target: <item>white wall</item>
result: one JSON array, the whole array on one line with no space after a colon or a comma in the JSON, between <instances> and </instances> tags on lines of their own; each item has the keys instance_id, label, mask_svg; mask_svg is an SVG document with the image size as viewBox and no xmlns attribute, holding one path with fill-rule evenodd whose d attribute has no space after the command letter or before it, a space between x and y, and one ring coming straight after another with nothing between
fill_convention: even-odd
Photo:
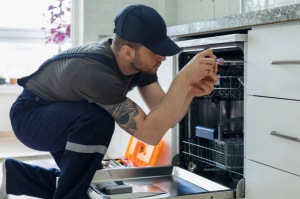
<instances>
[{"instance_id":1,"label":"white wall","mask_svg":"<svg viewBox=\"0 0 300 199\"><path fill-rule=\"evenodd\" d=\"M81 44L81 43L85 44L97 41L102 37L105 37L113 35L114 23L113 21L116 15L124 8L129 5L137 4L141 4L149 6L153 8L165 19L167 26L172 26L177 24L177 0L108 0L72 0L78 5L83 2L83 14L81 18L83 18L83 27L81 28L81 32L77 32L74 34L79 35L84 35L81 39L78 35L77 41L83 39L83 41L76 42ZM74 17L78 22L78 14ZM78 9L75 10L79 11Z\"/></svg>"},{"instance_id":2,"label":"white wall","mask_svg":"<svg viewBox=\"0 0 300 199\"><path fill-rule=\"evenodd\" d=\"M159 11L159 0L120 0L85 0L84 3L84 43L88 43L93 42L99 40L99 36L108 36L113 35L114 23L113 21L116 15L125 7L129 5L136 4L143 4L154 8Z\"/></svg>"},{"instance_id":3,"label":"white wall","mask_svg":"<svg viewBox=\"0 0 300 199\"><path fill-rule=\"evenodd\" d=\"M176 0L162 0L160 1L164 2L164 8L162 12L161 10L160 15L163 11L164 14L165 15L162 15L165 21L167 26L173 26L178 24L177 15L178 17L178 11L177 9L178 5L178 1Z\"/></svg>"},{"instance_id":4,"label":"white wall","mask_svg":"<svg viewBox=\"0 0 300 199\"><path fill-rule=\"evenodd\" d=\"M239 0L181 0L177 0L177 24L185 24L205 20L223 17L238 14L242 12L248 12L266 9L298 3L300 3L300 0L242 0L242 11L240 7L241 1Z\"/></svg>"},{"instance_id":5,"label":"white wall","mask_svg":"<svg viewBox=\"0 0 300 199\"><path fill-rule=\"evenodd\" d=\"M152 7L157 10L164 19L168 27L188 23L234 15L244 12L249 12L259 10L266 9L298 3L300 3L300 0L242 0L242 8L240 0L108 0L73 0L73 4L76 1L80 8L75 6L74 9L77 13L75 18L76 24L81 30L72 35L80 35L78 39L80 42L72 41L79 45L98 41L100 37L105 37L113 35L114 24L113 20L118 13L126 6L134 4L143 4ZM77 17L81 14L80 18Z\"/></svg>"}]
</instances>

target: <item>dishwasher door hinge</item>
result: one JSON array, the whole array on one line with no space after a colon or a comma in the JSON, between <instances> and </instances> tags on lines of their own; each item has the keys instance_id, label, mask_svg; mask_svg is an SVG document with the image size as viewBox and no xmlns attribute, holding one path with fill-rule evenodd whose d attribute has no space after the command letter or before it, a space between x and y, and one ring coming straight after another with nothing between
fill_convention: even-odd
<instances>
[{"instance_id":1,"label":"dishwasher door hinge","mask_svg":"<svg viewBox=\"0 0 300 199\"><path fill-rule=\"evenodd\" d=\"M245 180L244 178L240 180L237 185L236 190L236 198L244 198L245 196Z\"/></svg>"}]
</instances>

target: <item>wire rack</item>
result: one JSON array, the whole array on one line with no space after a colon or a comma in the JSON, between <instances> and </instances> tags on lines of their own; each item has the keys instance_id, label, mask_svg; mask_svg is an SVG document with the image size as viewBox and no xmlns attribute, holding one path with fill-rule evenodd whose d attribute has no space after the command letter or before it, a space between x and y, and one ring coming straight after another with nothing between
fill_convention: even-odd
<instances>
[{"instance_id":1,"label":"wire rack","mask_svg":"<svg viewBox=\"0 0 300 199\"><path fill-rule=\"evenodd\" d=\"M223 153L217 153L215 154L215 158L216 166L220 168L232 171L242 170L243 168L243 153L244 149L243 140L239 139L228 139L224 140L215 140L215 150Z\"/></svg>"},{"instance_id":2,"label":"wire rack","mask_svg":"<svg viewBox=\"0 0 300 199\"><path fill-rule=\"evenodd\" d=\"M230 119L218 123L218 136L211 140L195 136L192 130L182 137L181 144L182 142L181 152L183 155L185 166L191 171L212 173L209 172L224 173L228 173L232 180L243 178L244 157L243 127L238 129L234 128L238 126L234 122L243 122L243 117L231 118ZM207 97L213 99L221 98L221 100L230 101L244 101L244 65L234 65L236 66L227 65L225 66L220 66L217 74L220 79L215 85L213 92L209 95L203 98ZM193 129L191 121L186 120L187 124L186 129ZM226 131L234 131L228 134ZM203 125L201 124L195 124L195 121L193 125ZM234 125L229 125L230 122ZM234 136L227 136L232 134ZM189 115L188 118L193 116Z\"/></svg>"},{"instance_id":3,"label":"wire rack","mask_svg":"<svg viewBox=\"0 0 300 199\"><path fill-rule=\"evenodd\" d=\"M200 161L205 164L207 164L220 169L221 170L225 170L238 175L243 176L243 142L244 141L240 140L240 145L235 142L222 141L221 143L214 142L216 143L212 146L208 147L197 144L191 142L183 141L182 142L187 146L189 145L193 147L192 154L187 151L182 151L182 153L194 159L198 159ZM189 165L189 170L193 170L193 165ZM194 151L198 151L198 155L197 152Z\"/></svg>"},{"instance_id":4,"label":"wire rack","mask_svg":"<svg viewBox=\"0 0 300 199\"><path fill-rule=\"evenodd\" d=\"M190 159L194 159L199 160L204 163L220 169L228 171L242 176L243 170L244 151L244 147L243 138L231 137L227 137L223 138L223 127L231 123L243 122L243 117L237 117L235 118L228 119L218 124L218 137L213 140L209 140L201 138L196 139L194 135L189 140L183 140L182 142L185 146L182 152L184 154ZM188 164L189 170L195 170L195 165L193 164Z\"/></svg>"},{"instance_id":5,"label":"wire rack","mask_svg":"<svg viewBox=\"0 0 300 199\"><path fill-rule=\"evenodd\" d=\"M244 98L244 77L242 76L219 76L220 79L215 86L214 91L208 96L213 97L219 97L234 100L243 100Z\"/></svg>"}]
</instances>

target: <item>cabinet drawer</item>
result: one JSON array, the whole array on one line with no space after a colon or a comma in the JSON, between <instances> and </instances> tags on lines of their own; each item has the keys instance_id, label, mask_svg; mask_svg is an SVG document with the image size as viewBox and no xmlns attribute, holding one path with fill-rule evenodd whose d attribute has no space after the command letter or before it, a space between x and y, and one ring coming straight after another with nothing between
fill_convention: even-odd
<instances>
[{"instance_id":1,"label":"cabinet drawer","mask_svg":"<svg viewBox=\"0 0 300 199\"><path fill-rule=\"evenodd\" d=\"M247 96L246 124L245 143L246 150L245 151L246 158L249 159L260 162L267 165L290 172L294 174L300 175L300 160L299 156L300 148L300 142L293 141L272 135L271 134L271 130L281 134L294 137L300 139L300 101L287 100L267 98L261 97Z\"/></svg>"},{"instance_id":2,"label":"cabinet drawer","mask_svg":"<svg viewBox=\"0 0 300 199\"><path fill-rule=\"evenodd\" d=\"M266 166L249 160L245 160L245 199L294 199L299 198L300 193L299 192L300 177Z\"/></svg>"},{"instance_id":3,"label":"cabinet drawer","mask_svg":"<svg viewBox=\"0 0 300 199\"><path fill-rule=\"evenodd\" d=\"M295 63L289 64L285 63L277 64L271 64L272 61L289 61L296 60L300 61L300 53L299 49L300 43L300 22L292 25L282 25L260 29L256 29L249 31L248 38L248 49L247 72L248 77L247 94L292 99L300 99L300 94L299 89L300 85L300 81L298 80L300 72L300 63Z\"/></svg>"}]
</instances>

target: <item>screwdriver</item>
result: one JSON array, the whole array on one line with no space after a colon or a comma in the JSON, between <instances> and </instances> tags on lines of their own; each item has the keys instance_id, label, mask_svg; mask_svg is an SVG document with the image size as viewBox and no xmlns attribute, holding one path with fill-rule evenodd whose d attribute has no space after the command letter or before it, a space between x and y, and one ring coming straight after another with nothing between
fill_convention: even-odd
<instances>
[{"instance_id":1,"label":"screwdriver","mask_svg":"<svg viewBox=\"0 0 300 199\"><path fill-rule=\"evenodd\" d=\"M224 63L243 63L246 61L227 61L222 58L217 58L219 59L215 59L216 63L220 65L224 65Z\"/></svg>"}]
</instances>

